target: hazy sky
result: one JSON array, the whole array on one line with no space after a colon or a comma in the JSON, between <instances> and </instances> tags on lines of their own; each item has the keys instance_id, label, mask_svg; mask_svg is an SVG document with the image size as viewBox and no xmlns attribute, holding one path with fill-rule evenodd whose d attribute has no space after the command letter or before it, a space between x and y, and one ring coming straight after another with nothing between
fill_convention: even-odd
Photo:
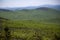
<instances>
[{"instance_id":1,"label":"hazy sky","mask_svg":"<svg viewBox=\"0 0 60 40\"><path fill-rule=\"evenodd\" d=\"M59 4L60 6L60 0L0 0L0 8L3 7L21 7L32 6L36 6L48 4L53 5L58 5Z\"/></svg>"}]
</instances>

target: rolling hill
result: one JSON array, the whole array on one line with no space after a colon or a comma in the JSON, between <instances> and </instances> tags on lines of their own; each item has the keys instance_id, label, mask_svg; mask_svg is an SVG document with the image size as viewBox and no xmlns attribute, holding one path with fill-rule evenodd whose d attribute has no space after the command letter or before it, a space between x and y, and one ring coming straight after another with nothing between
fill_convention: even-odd
<instances>
[{"instance_id":1,"label":"rolling hill","mask_svg":"<svg viewBox=\"0 0 60 40\"><path fill-rule=\"evenodd\" d=\"M55 23L57 21L59 22L60 21L60 11L54 9L48 8L47 7L40 7L41 8L31 9L32 10L24 9L24 10L15 10L15 11L4 11L2 10L2 11L0 10L0 17L3 17L8 19L11 19L11 20L38 20L38 21L52 21L53 22L55 20ZM59 21L58 20L59 20Z\"/></svg>"},{"instance_id":2,"label":"rolling hill","mask_svg":"<svg viewBox=\"0 0 60 40\"><path fill-rule=\"evenodd\" d=\"M57 39L57 38L55 38L55 35L57 34L57 37L60 38L60 11L51 8L47 8L47 7L40 7L40 8L36 8L36 9L30 9L29 11L28 9L23 9L23 10L15 10L15 11L11 11L11 10L8 11L8 10L2 9L0 10L0 19L2 19L2 20L0 20L0 29L1 31L0 32L2 33L2 35L5 35L6 32L4 32L4 30L6 27L8 27L10 33L11 33L11 36L9 38L11 38L12 37L12 40L13 40L13 38L22 38L23 40L31 40L32 39L32 40L35 40L35 38L38 38L38 37L40 38L41 37L43 40L53 40L53 39ZM6 20L5 22L4 20ZM36 40L38 40L38 39L36 39ZM19 40L21 40L19 39ZM2 30L1 29L2 29ZM8 35L9 36L9 35ZM4 37L5 37L5 36Z\"/></svg>"}]
</instances>

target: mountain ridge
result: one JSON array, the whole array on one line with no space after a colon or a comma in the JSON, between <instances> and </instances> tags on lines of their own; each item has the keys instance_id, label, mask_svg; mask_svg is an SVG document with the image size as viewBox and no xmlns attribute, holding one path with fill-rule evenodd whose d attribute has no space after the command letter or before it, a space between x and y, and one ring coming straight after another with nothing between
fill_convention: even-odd
<instances>
[{"instance_id":1,"label":"mountain ridge","mask_svg":"<svg viewBox=\"0 0 60 40\"><path fill-rule=\"evenodd\" d=\"M39 8L31 10L22 10L10 11L0 11L0 17L1 17L12 20L30 20L43 21L56 22L60 22L60 11L54 9L43 7L41 8ZM47 10L46 11L46 9L47 9Z\"/></svg>"},{"instance_id":2,"label":"mountain ridge","mask_svg":"<svg viewBox=\"0 0 60 40\"><path fill-rule=\"evenodd\" d=\"M34 6L22 7L16 7L12 8L14 7L10 8L0 8L1 9L13 10L19 10L28 9L28 10L32 9L36 9L42 7L52 8L53 9L60 10L60 5L42 5L38 6Z\"/></svg>"}]
</instances>

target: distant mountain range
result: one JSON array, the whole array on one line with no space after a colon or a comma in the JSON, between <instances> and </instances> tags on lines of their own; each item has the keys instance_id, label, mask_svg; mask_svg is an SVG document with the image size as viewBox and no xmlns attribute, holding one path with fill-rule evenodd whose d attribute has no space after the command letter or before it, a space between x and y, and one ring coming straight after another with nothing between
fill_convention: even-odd
<instances>
[{"instance_id":1,"label":"distant mountain range","mask_svg":"<svg viewBox=\"0 0 60 40\"><path fill-rule=\"evenodd\" d=\"M56 10L53 8L48 7L44 6L46 7L42 6L35 7L37 6L33 7L29 7L19 8L10 8L4 9L0 9L0 17L12 20L35 20L42 21L55 22L60 22L60 11L56 9ZM32 10L30 9L35 8ZM29 9L28 10L28 8L29 8ZM12 12L12 10L13 10L13 11ZM14 10L15 10L15 11L14 12Z\"/></svg>"},{"instance_id":2,"label":"distant mountain range","mask_svg":"<svg viewBox=\"0 0 60 40\"><path fill-rule=\"evenodd\" d=\"M25 9L28 10L35 9L43 7L52 8L53 9L60 10L60 5L41 5L39 6L32 6L24 7L20 7L8 8L0 8L0 11L2 9L6 10L5 9L9 10L13 10L13 11L17 10L21 10Z\"/></svg>"},{"instance_id":3,"label":"distant mountain range","mask_svg":"<svg viewBox=\"0 0 60 40\"><path fill-rule=\"evenodd\" d=\"M0 11L6 11L4 12L8 11L6 12L11 11L13 10L5 9L0 9Z\"/></svg>"},{"instance_id":4,"label":"distant mountain range","mask_svg":"<svg viewBox=\"0 0 60 40\"><path fill-rule=\"evenodd\" d=\"M60 10L60 5L42 5L45 7L52 8L58 10Z\"/></svg>"}]
</instances>

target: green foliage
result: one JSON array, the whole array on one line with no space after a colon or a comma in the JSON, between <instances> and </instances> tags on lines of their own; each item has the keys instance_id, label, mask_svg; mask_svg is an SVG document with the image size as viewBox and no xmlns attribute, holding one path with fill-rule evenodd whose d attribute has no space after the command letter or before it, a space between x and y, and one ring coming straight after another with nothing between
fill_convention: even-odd
<instances>
[{"instance_id":1,"label":"green foliage","mask_svg":"<svg viewBox=\"0 0 60 40\"><path fill-rule=\"evenodd\" d=\"M58 11L51 9L47 9L49 10L22 10L12 11L14 12L10 11L6 11L6 12L4 11L0 11L0 17L3 17L8 19L10 20L3 20L5 19L0 20L0 28L3 28L2 31L0 30L2 34L2 36L6 36L3 34L5 34L3 29L6 27L10 28L11 33L11 37L16 39L29 40L54 40L55 38L56 37L60 37L60 36L57 36L60 35L60 11ZM56 34L58 35L56 36L54 35ZM58 38L56 38L56 39L57 39Z\"/></svg>"},{"instance_id":2,"label":"green foliage","mask_svg":"<svg viewBox=\"0 0 60 40\"><path fill-rule=\"evenodd\" d=\"M36 10L36 9L35 10L16 10L16 11L7 11L6 13L5 11L0 11L0 17L3 17L11 20L36 20L36 21L44 21L45 22L45 21L51 22L52 21L52 22L54 21L55 23L57 21L60 22L60 20L58 20L58 19L60 19L60 11L54 10L53 9L48 9L48 10ZM57 19L57 18L59 18ZM55 21L54 20L55 20Z\"/></svg>"},{"instance_id":3,"label":"green foliage","mask_svg":"<svg viewBox=\"0 0 60 40\"><path fill-rule=\"evenodd\" d=\"M40 38L43 40L50 40L55 39L54 36L55 38L54 34L56 34L60 35L59 32L60 34L60 24L54 23L47 23L38 21L28 20L21 20L17 21L13 20L14 21L9 20L9 21L2 23L4 24L5 23L7 25L3 25L3 27L8 26L10 28L14 28L12 29L11 30L11 36L14 37L28 40L33 40L37 39L35 40L39 39L40 40ZM13 30L14 30L14 31L13 32ZM39 36L39 37L38 38L38 36Z\"/></svg>"}]
</instances>

